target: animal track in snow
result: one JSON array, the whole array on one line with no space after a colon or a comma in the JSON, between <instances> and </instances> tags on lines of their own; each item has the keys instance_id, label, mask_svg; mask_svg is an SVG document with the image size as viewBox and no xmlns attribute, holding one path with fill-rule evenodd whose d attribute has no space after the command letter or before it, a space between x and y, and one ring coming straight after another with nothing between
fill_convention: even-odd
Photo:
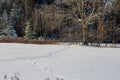
<instances>
[{"instance_id":1,"label":"animal track in snow","mask_svg":"<svg viewBox=\"0 0 120 80\"><path fill-rule=\"evenodd\" d=\"M50 74L51 74L56 77L64 80L77 80L75 79L74 78L65 76L57 72L51 70L46 67L45 67L40 64L35 62L36 63L32 63L34 64L41 69Z\"/></svg>"}]
</instances>

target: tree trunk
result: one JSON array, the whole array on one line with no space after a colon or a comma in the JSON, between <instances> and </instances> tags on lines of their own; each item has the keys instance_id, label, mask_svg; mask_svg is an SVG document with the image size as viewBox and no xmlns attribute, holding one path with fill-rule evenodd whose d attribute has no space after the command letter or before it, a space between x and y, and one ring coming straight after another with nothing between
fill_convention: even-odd
<instances>
[{"instance_id":1,"label":"tree trunk","mask_svg":"<svg viewBox=\"0 0 120 80\"><path fill-rule=\"evenodd\" d=\"M82 21L82 44L85 45L86 45L86 35L85 30L84 19Z\"/></svg>"}]
</instances>

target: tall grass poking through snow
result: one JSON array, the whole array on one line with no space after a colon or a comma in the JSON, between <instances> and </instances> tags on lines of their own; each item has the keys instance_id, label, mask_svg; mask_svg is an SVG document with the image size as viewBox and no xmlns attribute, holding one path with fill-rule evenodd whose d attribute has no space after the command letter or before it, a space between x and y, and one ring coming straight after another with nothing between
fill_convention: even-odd
<instances>
[{"instance_id":1,"label":"tall grass poking through snow","mask_svg":"<svg viewBox=\"0 0 120 80\"><path fill-rule=\"evenodd\" d=\"M56 44L60 42L57 40L43 40L45 41L41 40L30 40L22 38L2 38L1 40L0 38L0 43L19 43L32 44Z\"/></svg>"}]
</instances>

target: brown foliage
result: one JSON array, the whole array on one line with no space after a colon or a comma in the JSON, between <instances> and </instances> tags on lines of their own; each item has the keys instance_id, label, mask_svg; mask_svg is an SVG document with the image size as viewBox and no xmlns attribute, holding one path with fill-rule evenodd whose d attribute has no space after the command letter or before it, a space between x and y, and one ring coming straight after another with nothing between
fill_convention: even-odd
<instances>
[{"instance_id":1,"label":"brown foliage","mask_svg":"<svg viewBox=\"0 0 120 80\"><path fill-rule=\"evenodd\" d=\"M30 40L22 38L1 38L0 41L0 43L18 43L31 44L56 44L60 42L57 40L43 40L45 41L39 40Z\"/></svg>"}]
</instances>

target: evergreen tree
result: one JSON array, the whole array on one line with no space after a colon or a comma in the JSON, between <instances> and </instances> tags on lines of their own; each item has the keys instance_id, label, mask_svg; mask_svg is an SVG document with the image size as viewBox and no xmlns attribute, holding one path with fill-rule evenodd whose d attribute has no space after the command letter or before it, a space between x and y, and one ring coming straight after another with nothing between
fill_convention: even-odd
<instances>
[{"instance_id":1,"label":"evergreen tree","mask_svg":"<svg viewBox=\"0 0 120 80\"><path fill-rule=\"evenodd\" d=\"M32 37L32 30L30 21L28 21L26 25L25 32L25 36L23 36L27 39L31 39Z\"/></svg>"},{"instance_id":2,"label":"evergreen tree","mask_svg":"<svg viewBox=\"0 0 120 80\"><path fill-rule=\"evenodd\" d=\"M7 26L8 36L11 37L17 37L18 36L15 30L15 27L17 26L15 26L17 19L21 18L20 17L20 13L22 9L21 8L19 4L21 3L21 0L15 0L13 4L13 8L12 8L10 13L9 22Z\"/></svg>"},{"instance_id":3,"label":"evergreen tree","mask_svg":"<svg viewBox=\"0 0 120 80\"><path fill-rule=\"evenodd\" d=\"M1 19L0 20L0 38L2 38L8 35L6 34L8 33L7 30L8 18L8 16L6 10L4 10L4 14L3 12Z\"/></svg>"},{"instance_id":4,"label":"evergreen tree","mask_svg":"<svg viewBox=\"0 0 120 80\"><path fill-rule=\"evenodd\" d=\"M4 28L5 20L2 18L0 21L0 38L1 38L5 37L5 33L3 32Z\"/></svg>"},{"instance_id":5,"label":"evergreen tree","mask_svg":"<svg viewBox=\"0 0 120 80\"><path fill-rule=\"evenodd\" d=\"M15 31L14 27L15 23L16 11L15 9L12 9L11 14L10 12L9 22L7 26L8 37L17 37L16 31Z\"/></svg>"}]
</instances>

